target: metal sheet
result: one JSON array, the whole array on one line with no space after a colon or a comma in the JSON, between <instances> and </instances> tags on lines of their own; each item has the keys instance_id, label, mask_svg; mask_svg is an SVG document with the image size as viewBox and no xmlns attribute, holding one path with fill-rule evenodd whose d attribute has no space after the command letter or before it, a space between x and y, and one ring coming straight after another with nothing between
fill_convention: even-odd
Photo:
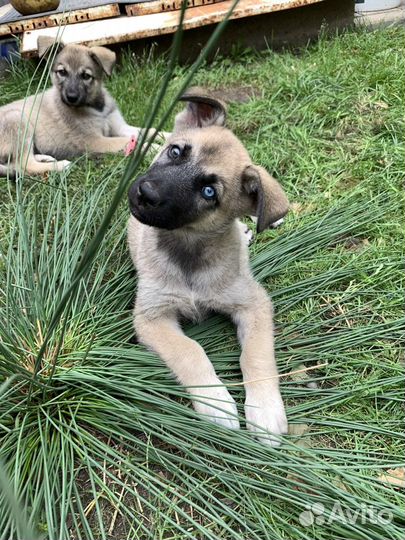
<instances>
[{"instance_id":1,"label":"metal sheet","mask_svg":"<svg viewBox=\"0 0 405 540\"><path fill-rule=\"evenodd\" d=\"M68 23L73 24L82 22L107 18L116 17L120 15L120 10L118 4L109 4L107 5L64 12L52 12L48 15L40 14L34 17L23 17L17 20L8 23L0 24L0 37L3 36L20 34L26 31L43 28L53 27Z\"/></svg>"},{"instance_id":2,"label":"metal sheet","mask_svg":"<svg viewBox=\"0 0 405 540\"><path fill-rule=\"evenodd\" d=\"M5 4L0 11L0 24L29 19L32 19L38 17L44 17L60 13L78 10L83 10L96 7L114 4L123 4L143 2L144 3L152 2L154 0L61 0L58 9L52 11L39 13L35 15L22 15L10 5Z\"/></svg>"}]
</instances>

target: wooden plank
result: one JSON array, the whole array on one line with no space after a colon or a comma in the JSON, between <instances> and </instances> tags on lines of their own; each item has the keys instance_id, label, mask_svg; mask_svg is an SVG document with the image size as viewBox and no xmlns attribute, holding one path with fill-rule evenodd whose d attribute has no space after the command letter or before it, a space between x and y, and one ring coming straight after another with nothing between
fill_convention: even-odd
<instances>
[{"instance_id":1,"label":"wooden plank","mask_svg":"<svg viewBox=\"0 0 405 540\"><path fill-rule=\"evenodd\" d=\"M81 23L87 21L105 19L113 17L118 17L120 14L119 4L112 4L72 11L64 13L59 13L43 16L38 16L31 18L26 18L12 22L0 25L0 36L20 34L24 32L29 31L46 28L59 27L59 25Z\"/></svg>"},{"instance_id":2,"label":"wooden plank","mask_svg":"<svg viewBox=\"0 0 405 540\"><path fill-rule=\"evenodd\" d=\"M173 33L177 30L179 18L179 12L175 11L134 17L121 17L109 20L103 20L66 26L61 30L57 28L51 28L24 32L21 47L21 53L25 56L35 56L37 52L37 40L40 35L56 37L58 34L65 43L80 43L93 46L117 43L159 35ZM324 0L241 0L229 18L236 19L299 7L320 2ZM233 0L224 0L223 2L186 9L183 26L185 30L216 23L222 20L233 4Z\"/></svg>"},{"instance_id":3,"label":"wooden plank","mask_svg":"<svg viewBox=\"0 0 405 540\"><path fill-rule=\"evenodd\" d=\"M129 4L125 6L125 10L128 16L137 16L155 13L180 10L182 5L182 0L154 0L145 2L144 1L134 4ZM222 2L226 0L187 0L187 6L188 8Z\"/></svg>"}]
</instances>

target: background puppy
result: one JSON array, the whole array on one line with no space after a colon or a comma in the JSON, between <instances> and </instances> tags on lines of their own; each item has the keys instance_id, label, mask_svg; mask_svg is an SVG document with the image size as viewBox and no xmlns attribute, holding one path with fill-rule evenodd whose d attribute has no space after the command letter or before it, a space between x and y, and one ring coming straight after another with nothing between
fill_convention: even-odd
<instances>
[{"instance_id":1,"label":"background puppy","mask_svg":"<svg viewBox=\"0 0 405 540\"><path fill-rule=\"evenodd\" d=\"M51 69L52 88L38 95L0 107L0 175L13 174L18 170L25 170L32 174L42 173L52 170L61 171L70 164L67 160L78 156L87 151L95 154L112 153L124 151L132 136L138 137L140 129L127 124L119 111L115 102L103 85L103 75L110 75L116 60L115 52L103 47L88 47L80 45L71 45L55 44L53 38L43 37L38 38L38 50L41 57L48 53L55 53L53 46L58 48Z\"/></svg>"},{"instance_id":2,"label":"background puppy","mask_svg":"<svg viewBox=\"0 0 405 540\"><path fill-rule=\"evenodd\" d=\"M253 165L246 150L233 133L224 127L225 109L221 101L191 91L183 98L190 101L187 108L177 116L173 134L146 174L138 179L129 189L129 200L132 216L129 221L129 248L140 279L134 313L134 324L139 340L159 355L191 394L195 409L213 421L231 428L239 428L235 402L217 376L211 363L200 345L183 334L179 322L180 317L198 319L212 310L228 314L236 323L242 348L240 361L246 392L245 413L248 427L265 443L278 444L277 436L287 432L287 421L278 383L273 343L272 305L264 289L254 281L249 265L247 247L239 217L251 214L257 215L257 228L259 233L288 212L288 201L280 185L261 167Z\"/></svg>"}]
</instances>

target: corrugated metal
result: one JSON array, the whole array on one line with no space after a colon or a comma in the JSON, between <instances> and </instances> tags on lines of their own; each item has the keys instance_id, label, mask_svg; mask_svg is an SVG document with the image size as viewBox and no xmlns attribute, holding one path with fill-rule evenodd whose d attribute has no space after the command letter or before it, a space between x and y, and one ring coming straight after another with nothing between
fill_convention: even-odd
<instances>
[{"instance_id":1,"label":"corrugated metal","mask_svg":"<svg viewBox=\"0 0 405 540\"><path fill-rule=\"evenodd\" d=\"M155 0L117 0L113 1L109 0L61 0L60 4L57 10L39 13L37 17L45 17L49 15L78 10L84 10L90 8L114 4L132 4L153 2ZM23 16L10 5L2 16L0 10L0 24L1 24L28 19L32 19L36 16L32 15ZM9 2L4 2L3 5L6 6Z\"/></svg>"},{"instance_id":2,"label":"corrugated metal","mask_svg":"<svg viewBox=\"0 0 405 540\"><path fill-rule=\"evenodd\" d=\"M44 12L33 15L24 16L20 15L9 5L0 8L0 36L6 36L12 34L19 34L25 31L56 26L67 23L72 24L87 21L115 17L120 15L120 9L118 3L105 2L105 4L92 7L90 2L84 2L81 0L63 0L58 10L48 12ZM100 0L95 0L93 4L100 4ZM87 7L78 7L85 3Z\"/></svg>"}]
</instances>

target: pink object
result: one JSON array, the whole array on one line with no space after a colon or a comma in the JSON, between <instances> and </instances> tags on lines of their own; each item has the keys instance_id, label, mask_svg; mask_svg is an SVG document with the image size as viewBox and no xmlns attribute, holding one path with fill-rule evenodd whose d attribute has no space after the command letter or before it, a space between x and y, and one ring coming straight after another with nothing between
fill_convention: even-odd
<instances>
[{"instance_id":1,"label":"pink object","mask_svg":"<svg viewBox=\"0 0 405 540\"><path fill-rule=\"evenodd\" d=\"M135 149L137 144L137 140L135 135L132 135L129 142L128 143L125 148L125 156L129 156L134 150Z\"/></svg>"}]
</instances>

